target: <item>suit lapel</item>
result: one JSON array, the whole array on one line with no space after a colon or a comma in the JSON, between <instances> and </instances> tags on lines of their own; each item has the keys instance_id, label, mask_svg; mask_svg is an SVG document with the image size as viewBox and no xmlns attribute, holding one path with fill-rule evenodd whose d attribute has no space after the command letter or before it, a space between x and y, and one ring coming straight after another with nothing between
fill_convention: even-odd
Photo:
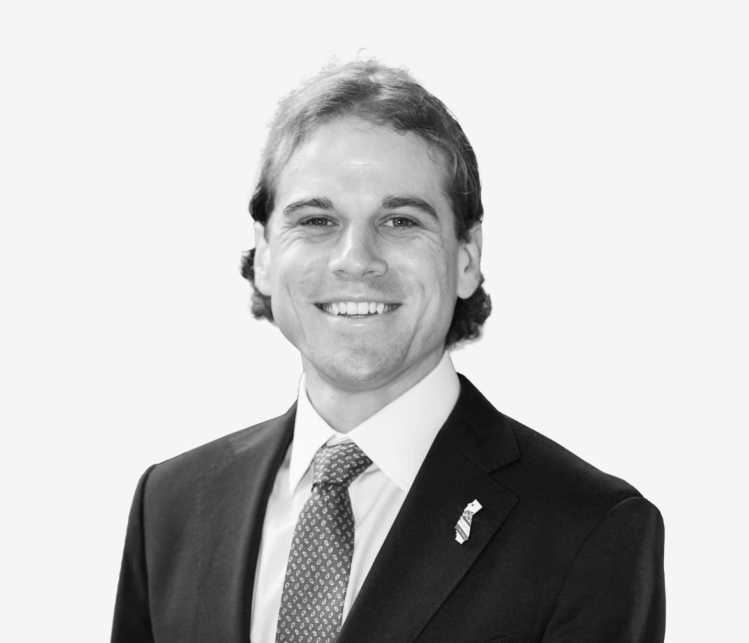
<instances>
[{"instance_id":1,"label":"suit lapel","mask_svg":"<svg viewBox=\"0 0 749 643\"><path fill-rule=\"evenodd\" d=\"M199 641L215 640L230 643L248 643L250 634L250 613L255 572L265 510L275 477L292 437L295 412L295 404L285 415L232 436L224 454L206 474L201 489L200 503L202 532L199 537L201 546L198 595L198 625L194 640Z\"/></svg>"},{"instance_id":2,"label":"suit lapel","mask_svg":"<svg viewBox=\"0 0 749 643\"><path fill-rule=\"evenodd\" d=\"M502 421L502 417L465 378L461 377L461 394L452 413L438 434L344 624L338 640L342 643L364 643L368 641L409 642L415 638L469 569L517 502L517 498L493 480L490 472L517 459L519 452L514 436ZM469 539L462 545L455 541L455 525L466 505L477 498L483 507L473 520Z\"/></svg>"}]
</instances>

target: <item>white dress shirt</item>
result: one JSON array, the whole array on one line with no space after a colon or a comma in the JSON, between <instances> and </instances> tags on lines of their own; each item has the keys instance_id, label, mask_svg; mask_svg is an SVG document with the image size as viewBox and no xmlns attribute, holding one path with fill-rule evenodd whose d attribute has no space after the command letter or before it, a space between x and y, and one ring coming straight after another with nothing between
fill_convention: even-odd
<instances>
[{"instance_id":1,"label":"white dress shirt","mask_svg":"<svg viewBox=\"0 0 749 643\"><path fill-rule=\"evenodd\" d=\"M311 464L318 448L352 439L373 463L351 483L349 490L355 522L355 543L348 586L343 608L344 620L361 587L435 437L457 401L460 385L447 350L438 365L414 386L348 433L338 433L322 419L308 399L303 376L300 382L293 439L275 479L266 510L254 586L251 619L251 640L255 643L274 643L277 623L288 558L297 519L311 491Z\"/></svg>"}]
</instances>

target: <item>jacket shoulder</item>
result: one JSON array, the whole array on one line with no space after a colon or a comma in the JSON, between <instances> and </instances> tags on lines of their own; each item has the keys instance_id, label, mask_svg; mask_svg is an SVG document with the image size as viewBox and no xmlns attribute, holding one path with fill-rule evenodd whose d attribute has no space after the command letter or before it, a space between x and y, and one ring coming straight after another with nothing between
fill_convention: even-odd
<instances>
[{"instance_id":1,"label":"jacket shoulder","mask_svg":"<svg viewBox=\"0 0 749 643\"><path fill-rule=\"evenodd\" d=\"M199 480L203 480L213 472L234 459L257 450L272 446L294 416L295 405L284 414L223 436L202 445L198 446L152 466L147 473L147 485L149 496L160 495L174 496L191 490Z\"/></svg>"},{"instance_id":2,"label":"jacket shoulder","mask_svg":"<svg viewBox=\"0 0 749 643\"><path fill-rule=\"evenodd\" d=\"M466 377L461 375L461 395L456 406L455 417L463 424L469 426L475 447L471 451L471 455L487 469L494 470L503 483L519 496L545 498L560 502L570 499L574 501L605 496L624 498L641 495L634 487L623 480L600 470L548 437L497 410L492 404Z\"/></svg>"},{"instance_id":3,"label":"jacket shoulder","mask_svg":"<svg viewBox=\"0 0 749 643\"><path fill-rule=\"evenodd\" d=\"M520 456L516 462L509 466L503 476L504 483L521 496L532 500L536 504L554 508L555 513L593 517L606 512L614 506L629 498L642 498L640 492L627 481L599 469L548 437L501 413L502 423L513 433L517 442Z\"/></svg>"}]
</instances>

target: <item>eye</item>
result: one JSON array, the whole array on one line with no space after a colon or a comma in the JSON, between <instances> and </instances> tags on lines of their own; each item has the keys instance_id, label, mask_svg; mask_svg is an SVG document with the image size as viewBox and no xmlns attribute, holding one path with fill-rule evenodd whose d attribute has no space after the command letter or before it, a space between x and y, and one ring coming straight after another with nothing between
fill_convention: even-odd
<instances>
[{"instance_id":1,"label":"eye","mask_svg":"<svg viewBox=\"0 0 749 643\"><path fill-rule=\"evenodd\" d=\"M334 221L328 217L322 216L310 216L300 220L298 224L303 226L318 227L329 227L335 225Z\"/></svg>"},{"instance_id":2,"label":"eye","mask_svg":"<svg viewBox=\"0 0 749 643\"><path fill-rule=\"evenodd\" d=\"M410 217L401 215L397 215L389 218L385 223L386 226L398 228L403 228L414 227L419 225L418 221Z\"/></svg>"}]
</instances>

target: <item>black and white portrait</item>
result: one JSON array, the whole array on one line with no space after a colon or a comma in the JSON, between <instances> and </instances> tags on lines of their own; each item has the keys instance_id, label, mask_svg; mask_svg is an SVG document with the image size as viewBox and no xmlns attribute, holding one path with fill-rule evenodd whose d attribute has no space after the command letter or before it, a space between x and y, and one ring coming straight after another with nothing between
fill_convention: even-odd
<instances>
[{"instance_id":1,"label":"black and white portrait","mask_svg":"<svg viewBox=\"0 0 749 643\"><path fill-rule=\"evenodd\" d=\"M3 337L4 500L9 509L2 583L9 597L2 640L302 642L576 641L656 643L740 639L744 572L743 434L748 426L746 251L748 114L746 11L737 3L419 5L138 3L120 7L76 2L3 8L2 257L7 307Z\"/></svg>"}]
</instances>

